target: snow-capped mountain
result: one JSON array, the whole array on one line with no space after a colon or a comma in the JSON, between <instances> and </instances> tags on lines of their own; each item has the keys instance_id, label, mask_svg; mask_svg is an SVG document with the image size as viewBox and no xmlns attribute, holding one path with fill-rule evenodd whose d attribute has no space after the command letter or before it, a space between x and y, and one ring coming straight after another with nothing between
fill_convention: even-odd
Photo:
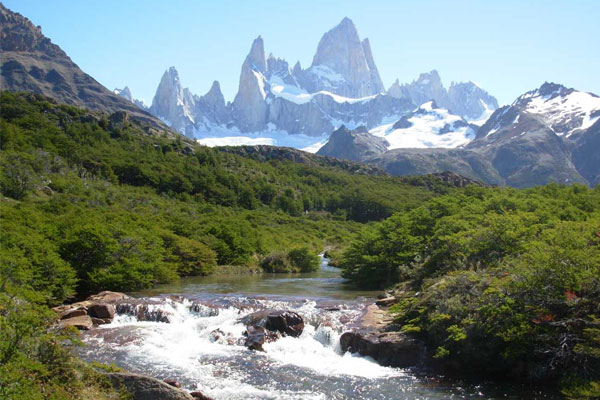
<instances>
[{"instance_id":1,"label":"snow-capped mountain","mask_svg":"<svg viewBox=\"0 0 600 400\"><path fill-rule=\"evenodd\" d=\"M348 18L344 18L336 27L325 33L318 45L311 67L304 71L295 71L301 85L311 92L328 91L348 98L359 98L378 94L384 92L384 87L375 64L368 39L364 39L361 43L355 24Z\"/></svg>"},{"instance_id":2,"label":"snow-capped mountain","mask_svg":"<svg viewBox=\"0 0 600 400\"><path fill-rule=\"evenodd\" d=\"M445 103L449 102L448 94L442 85L437 72L430 73L431 82L436 81L438 90L420 92L406 87L406 95L394 95L392 90L386 93L375 62L368 39L361 40L355 26L350 19L344 18L340 23L322 37L310 67L304 70L298 61L292 69L286 60L270 55L266 58L265 43L260 36L253 41L240 73L238 93L232 103L225 104L217 84L214 98L207 95L200 97L189 94L182 88L177 71L173 68L166 72L158 88L150 111L181 132L208 145L223 144L271 144L295 146L315 151L326 141L332 131L343 125L351 129L361 126L371 129L393 123L412 111L419 105L433 99L440 104L438 98L442 96ZM490 108L497 107L497 103L491 102ZM419 84L426 84L424 77Z\"/></svg>"},{"instance_id":3,"label":"snow-capped mountain","mask_svg":"<svg viewBox=\"0 0 600 400\"><path fill-rule=\"evenodd\" d=\"M579 182L595 184L600 180L600 165L587 165L587 160L597 152L598 147L592 150L587 147L590 143L597 143L600 127L600 97L590 93L581 92L553 83L545 83L538 89L530 91L519 97L510 105L498 109L478 131L476 137L467 147L478 151L486 155L507 180L508 185L523 186L529 183L534 175L542 183L551 180L562 183ZM586 147L582 147L582 143L589 143Z\"/></svg>"},{"instance_id":4,"label":"snow-capped mountain","mask_svg":"<svg viewBox=\"0 0 600 400\"><path fill-rule=\"evenodd\" d=\"M318 152L339 157L360 156L360 161L375 165L395 175L431 173L449 170L487 183L523 187L554 182L567 184L576 182L592 185L600 184L600 97L551 83L545 83L538 89L526 93L515 100L512 105L497 109L485 124L479 128L442 108L438 108L434 102L427 102L414 111L399 119L396 123L377 127L359 135L349 132L342 138L337 137L336 142L344 144L337 149L328 143L326 152ZM378 136L388 143L386 151L381 152L381 144L372 140Z\"/></svg>"},{"instance_id":5,"label":"snow-capped mountain","mask_svg":"<svg viewBox=\"0 0 600 400\"><path fill-rule=\"evenodd\" d=\"M409 84L400 84L397 79L388 90L387 93L392 96L400 98L407 98L417 105L422 104L430 100L434 100L438 106L449 110L453 113L462 117L470 122L478 124L483 124L488 117L498 108L498 103L496 99L473 82L452 83L448 90L445 89L439 74L435 69L427 73L422 73L418 78Z\"/></svg>"},{"instance_id":6,"label":"snow-capped mountain","mask_svg":"<svg viewBox=\"0 0 600 400\"><path fill-rule=\"evenodd\" d=\"M405 148L429 148L433 147L448 148L453 148L465 145L472 140L478 127L470 124L460 116L452 114L447 110L438 107L435 101L431 100L423 104L414 111L404 116L394 123L382 125L371 130L370 133L376 136L385 138L389 144L388 149Z\"/></svg>"}]
</instances>

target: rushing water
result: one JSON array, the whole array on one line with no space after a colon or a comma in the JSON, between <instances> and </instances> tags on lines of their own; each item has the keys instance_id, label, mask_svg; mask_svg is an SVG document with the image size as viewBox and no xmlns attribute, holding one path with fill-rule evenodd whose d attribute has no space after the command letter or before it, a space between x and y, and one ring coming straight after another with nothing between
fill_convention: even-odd
<instances>
[{"instance_id":1,"label":"rushing water","mask_svg":"<svg viewBox=\"0 0 600 400\"><path fill-rule=\"evenodd\" d=\"M112 323L86 332L82 338L88 344L79 351L86 359L115 364L128 370L163 378L176 378L188 390L198 390L216 399L430 399L465 398L543 398L540 394L529 393L506 386L499 387L452 384L437 380L420 378L409 371L380 366L371 359L341 352L338 338L359 319L367 305L373 302L374 292L356 292L345 287L337 269L327 266L327 260L323 259L321 271L313 274L238 276L218 276L188 279L134 295L152 303L149 308L169 315L170 323L141 321L131 315L118 315ZM245 326L238 321L240 317L264 308L293 310L302 315L306 323L304 331L299 338L286 337L264 345L265 353L250 351L244 347L242 338Z\"/></svg>"}]
</instances>

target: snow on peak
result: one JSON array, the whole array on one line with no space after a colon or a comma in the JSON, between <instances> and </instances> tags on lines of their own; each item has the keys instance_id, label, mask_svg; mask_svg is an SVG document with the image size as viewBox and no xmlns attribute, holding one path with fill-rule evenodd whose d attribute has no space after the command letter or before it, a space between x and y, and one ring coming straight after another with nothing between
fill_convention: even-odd
<instances>
[{"instance_id":1,"label":"snow on peak","mask_svg":"<svg viewBox=\"0 0 600 400\"><path fill-rule=\"evenodd\" d=\"M402 118L395 123L378 126L370 131L373 135L385 138L390 144L388 149L405 148L430 148L434 147L453 148L466 145L475 137L475 130L461 117L450 113L447 109L437 108L435 101L427 101L412 113Z\"/></svg>"},{"instance_id":2,"label":"snow on peak","mask_svg":"<svg viewBox=\"0 0 600 400\"><path fill-rule=\"evenodd\" d=\"M561 85L550 83L544 83L540 88L526 93L518 98L513 104L528 113L542 115L544 119L557 135L569 137L574 131L586 129L592 126L600 117L600 97L590 93L582 92L567 88Z\"/></svg>"}]
</instances>

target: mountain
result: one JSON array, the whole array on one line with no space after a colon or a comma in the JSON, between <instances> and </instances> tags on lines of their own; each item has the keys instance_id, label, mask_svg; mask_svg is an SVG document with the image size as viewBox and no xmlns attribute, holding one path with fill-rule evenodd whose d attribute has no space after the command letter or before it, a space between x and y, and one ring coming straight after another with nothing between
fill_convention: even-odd
<instances>
[{"instance_id":1,"label":"mountain","mask_svg":"<svg viewBox=\"0 0 600 400\"><path fill-rule=\"evenodd\" d=\"M428 102L400 119L396 123L375 128L368 133L385 138L390 144L387 151L381 152L374 145L373 150L378 155L364 156L358 160L375 165L395 175L434 173L447 170L491 184L499 184L517 187L526 187L553 182L566 184L573 183L582 183L594 186L600 183L600 154L597 150L600 145L600 97L552 83L544 83L541 87L523 94L510 105L496 110L480 128L436 106L435 102ZM327 143L328 155L345 157L359 149L350 150L346 147L335 150ZM459 145L457 149L443 149L444 144L448 144ZM368 153L368 149L360 148L361 155ZM371 143L366 137L361 143Z\"/></svg>"},{"instance_id":2,"label":"mountain","mask_svg":"<svg viewBox=\"0 0 600 400\"><path fill-rule=\"evenodd\" d=\"M115 94L103 86L79 68L60 47L52 43L50 39L43 35L40 27L35 25L28 19L17 13L12 12L0 3L0 41L2 45L2 53L0 59L0 90L17 91L27 91L42 94L63 103L93 110L110 112L125 111L133 118L151 124L154 128L165 129L164 125L150 114L142 110L131 102Z\"/></svg>"},{"instance_id":3,"label":"mountain","mask_svg":"<svg viewBox=\"0 0 600 400\"><path fill-rule=\"evenodd\" d=\"M397 79L388 89L387 93L394 97L410 99L413 103L419 105L427 102L433 100L439 107L444 108L465 119L472 122L479 121L483 123L491 113L498 108L498 103L496 99L476 84L472 82L452 83L448 90L445 89L439 74L435 69L427 73L423 73L415 80L411 83L401 85Z\"/></svg>"},{"instance_id":4,"label":"mountain","mask_svg":"<svg viewBox=\"0 0 600 400\"><path fill-rule=\"evenodd\" d=\"M421 175L449 171L471 179L494 185L504 185L504 180L490 162L482 155L475 151L460 149L426 148L419 149L394 149L373 157L366 158L361 161L374 165L393 175Z\"/></svg>"},{"instance_id":5,"label":"mountain","mask_svg":"<svg viewBox=\"0 0 600 400\"><path fill-rule=\"evenodd\" d=\"M346 159L354 161L360 161L370 157L384 153L389 148L389 143L384 139L371 135L365 127L360 127L354 130L350 130L343 126L332 133L328 141L317 153L318 155L329 156Z\"/></svg>"},{"instance_id":6,"label":"mountain","mask_svg":"<svg viewBox=\"0 0 600 400\"><path fill-rule=\"evenodd\" d=\"M318 45L311 67L305 71L301 80L306 88L310 92L327 91L346 97L357 98L369 96L384 92L384 87L375 64L368 39L361 42L354 23L348 18L344 18L338 25L323 35Z\"/></svg>"},{"instance_id":7,"label":"mountain","mask_svg":"<svg viewBox=\"0 0 600 400\"><path fill-rule=\"evenodd\" d=\"M266 53L264 40L260 36L254 40L241 68L238 91L232 103L225 103L217 83L214 97L201 96L186 96L177 78L177 83L166 71L167 83L163 77L155 95L151 112L181 132L210 145L254 142L305 147L308 143L316 150L331 132L343 125L351 129L363 126L371 130L394 122L432 99L446 109L451 104L450 95L443 86L436 70L422 76L410 85L403 85L399 92L392 89L386 92L377 68L369 40L361 39L353 22L345 17L337 26L324 34L319 43L311 66L304 70L298 61L293 67L285 60ZM459 108L467 116L481 115L483 107L479 99L484 97L489 110L497 109L497 102L483 90L475 90L468 83L451 90L456 102L465 101Z\"/></svg>"},{"instance_id":8,"label":"mountain","mask_svg":"<svg viewBox=\"0 0 600 400\"><path fill-rule=\"evenodd\" d=\"M135 99L131 93L130 89L126 86L122 89L114 88L113 93L131 102L143 110L147 111L149 109L148 108L142 100Z\"/></svg>"},{"instance_id":9,"label":"mountain","mask_svg":"<svg viewBox=\"0 0 600 400\"><path fill-rule=\"evenodd\" d=\"M413 111L405 115L396 122L379 126L370 131L373 135L385 138L389 143L388 149L405 148L429 148L434 147L453 148L465 145L474 138L478 127L469 123L461 117L453 114L437 105L435 101L431 100L423 104Z\"/></svg>"},{"instance_id":10,"label":"mountain","mask_svg":"<svg viewBox=\"0 0 600 400\"><path fill-rule=\"evenodd\" d=\"M576 182L594 184L598 182L598 168L590 160L596 157L595 152L590 152L581 145L597 143L598 120L600 119L600 97L593 94L578 91L553 83L545 83L538 89L530 91L519 97L510 105L498 109L478 131L476 138L466 147L477 151L489 158L495 167L511 186L521 187L553 181L564 183Z\"/></svg>"}]
</instances>

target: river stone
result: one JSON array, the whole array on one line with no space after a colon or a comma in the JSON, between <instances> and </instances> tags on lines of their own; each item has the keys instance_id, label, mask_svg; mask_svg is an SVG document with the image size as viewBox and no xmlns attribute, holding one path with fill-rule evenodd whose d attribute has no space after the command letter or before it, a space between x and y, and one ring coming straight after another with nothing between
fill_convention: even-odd
<instances>
[{"instance_id":1,"label":"river stone","mask_svg":"<svg viewBox=\"0 0 600 400\"><path fill-rule=\"evenodd\" d=\"M213 399L203 394L202 392L198 391L193 391L189 393L194 399L203 400L211 400Z\"/></svg>"},{"instance_id":2,"label":"river stone","mask_svg":"<svg viewBox=\"0 0 600 400\"><path fill-rule=\"evenodd\" d=\"M119 292L106 291L102 291L97 294L89 296L86 300L91 302L98 303L110 304L114 304L126 299L129 299L130 297L123 293Z\"/></svg>"},{"instance_id":3,"label":"river stone","mask_svg":"<svg viewBox=\"0 0 600 400\"><path fill-rule=\"evenodd\" d=\"M266 329L273 331L277 331L285 335L288 335L293 337L297 337L301 335L304 328L304 322L301 316L295 312L287 311L276 311L268 314L265 326Z\"/></svg>"},{"instance_id":4,"label":"river stone","mask_svg":"<svg viewBox=\"0 0 600 400\"><path fill-rule=\"evenodd\" d=\"M401 368L407 368L421 364L425 353L425 346L421 341L408 337L404 332L354 332L345 332L340 338L340 345L343 352L358 353L363 356L369 356L375 359L380 365Z\"/></svg>"},{"instance_id":5,"label":"river stone","mask_svg":"<svg viewBox=\"0 0 600 400\"><path fill-rule=\"evenodd\" d=\"M94 325L101 325L110 323L112 321L109 319L105 319L93 317L91 317L91 319Z\"/></svg>"},{"instance_id":6,"label":"river stone","mask_svg":"<svg viewBox=\"0 0 600 400\"><path fill-rule=\"evenodd\" d=\"M71 309L66 311L62 314L60 318L61 320L81 316L83 316L88 314L86 309L82 307L83 308Z\"/></svg>"},{"instance_id":7,"label":"river stone","mask_svg":"<svg viewBox=\"0 0 600 400\"><path fill-rule=\"evenodd\" d=\"M94 304L88 308L88 314L92 317L104 319L113 319L115 314L115 307L111 304Z\"/></svg>"},{"instance_id":8,"label":"river stone","mask_svg":"<svg viewBox=\"0 0 600 400\"><path fill-rule=\"evenodd\" d=\"M131 373L106 373L107 376L116 389L123 387L128 390L131 395L132 400L191 400L195 399L190 394L183 390L172 386L162 381L152 377Z\"/></svg>"},{"instance_id":9,"label":"river stone","mask_svg":"<svg viewBox=\"0 0 600 400\"><path fill-rule=\"evenodd\" d=\"M262 347L265 342L266 332L265 328L258 326L247 326L245 334L246 336L246 340L244 344L248 349L259 351L264 351L263 347Z\"/></svg>"},{"instance_id":10,"label":"river stone","mask_svg":"<svg viewBox=\"0 0 600 400\"><path fill-rule=\"evenodd\" d=\"M73 326L80 330L88 330L92 328L93 324L92 319L87 315L78 316L66 319L60 320L59 325L62 329L69 326Z\"/></svg>"}]
</instances>

